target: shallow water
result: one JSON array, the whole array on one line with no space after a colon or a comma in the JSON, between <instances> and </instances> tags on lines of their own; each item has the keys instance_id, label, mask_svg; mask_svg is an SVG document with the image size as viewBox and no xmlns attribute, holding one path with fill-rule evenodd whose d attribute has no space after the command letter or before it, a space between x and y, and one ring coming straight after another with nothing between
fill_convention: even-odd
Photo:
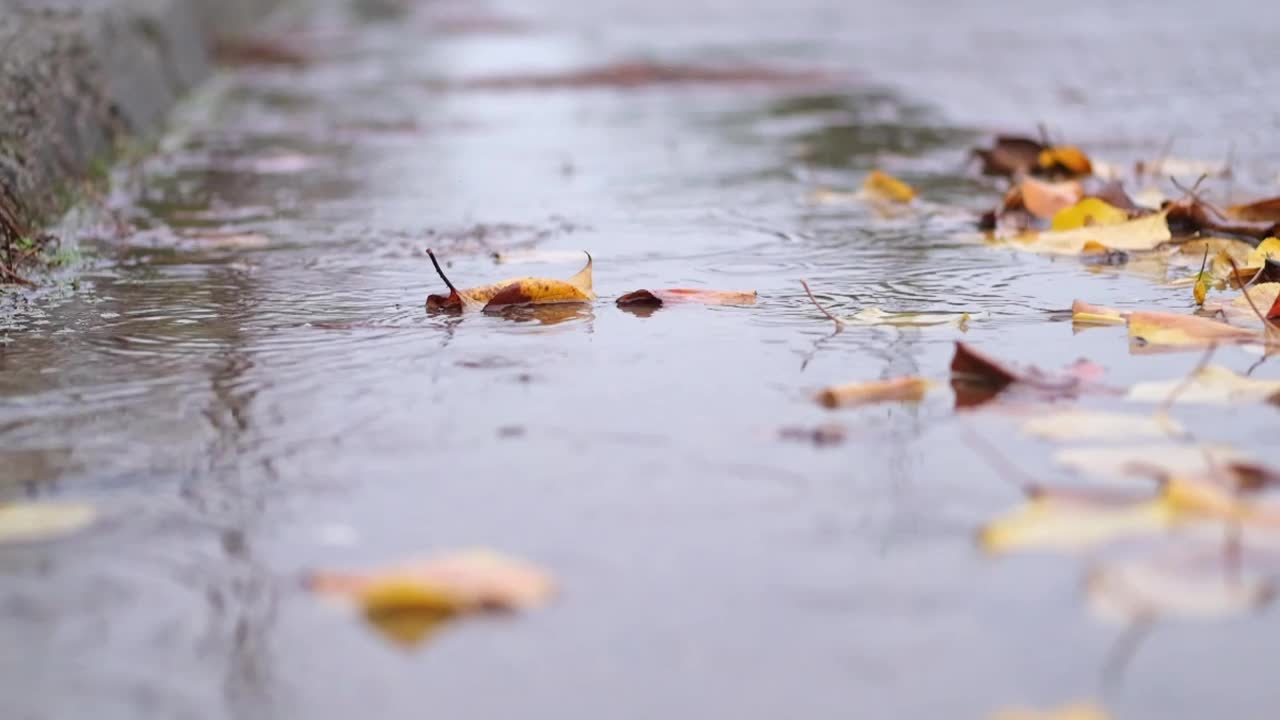
<instances>
[{"instance_id":1,"label":"shallow water","mask_svg":"<svg viewBox=\"0 0 1280 720\"><path fill-rule=\"evenodd\" d=\"M1115 685L1105 669L1120 628L1093 619L1081 600L1082 561L1050 554L987 558L973 545L974 528L1020 501L1005 477L972 448L971 432L998 443L1014 463L1048 481L1072 477L1048 462L1053 446L1015 433L1017 419L998 412L956 415L946 389L918 404L829 412L811 398L825 384L912 374L943 379L957 338L1014 362L1056 369L1081 356L1106 366L1109 386L1183 375L1197 354L1130 355L1123 327L1074 332L1060 314L1073 300L1190 310L1190 293L1135 272L984 247L971 237L972 218L997 192L964 171L965 154L990 126L1020 121L1009 103L1034 75L1025 67L979 84L1012 50L992 43L993 60L938 71L1004 21L987 9L942 29L916 28L891 10L812 1L800 9L618 4L485 10L430 4L387 18L385 3L321 6L283 33L315 57L305 68L257 66L230 70L184 110L155 153L117 172L110 207L137 231L116 238L112 222L81 229L101 257L74 293L52 293L10 320L0 351L0 490L5 497L90 499L107 517L90 532L49 544L0 548L0 718L13 718L680 717L982 717L1002 706L1100 698L1120 717L1269 717L1279 694L1272 678L1274 613L1158 627ZM482 544L532 559L554 572L564 591L554 606L519 618L458 622L418 651L404 652L299 589L301 570L383 563L429 550ZM568 277L579 263L495 266L491 251L525 247L592 252L598 303L503 316L426 314L423 298L442 289L423 250L445 255L454 283L471 286L526 273ZM467 79L573 69L638 58L680 62L758 63L824 78L628 88L465 89ZM1190 119L1104 106L1094 114L1039 88L1026 91L1026 128L1042 119L1121 160L1145 157ZM889 219L861 204L815 207L804 199L816 184L853 187L875 166L911 181L935 208ZM801 292L802 277L834 308L983 313L964 330L831 327ZM1180 410L1199 437L1264 449L1277 424L1274 407ZM754 307L666 307L647 315L615 308L613 298L640 287L757 289ZM1238 123L1241 182L1264 188L1279 167L1275 146L1244 150L1275 121L1263 111ZM1232 103L1219 101L1185 141L1192 150L1215 153ZM782 439L780 429L844 424L848 440L833 448ZM1104 10L1083 5L1062 31L1086 50L1113 46L1081 29ZM1133 70L1155 93L1176 75L1134 50ZM1223 349L1216 361L1244 372L1258 357ZM1251 60L1260 34L1241 31L1233 50ZM1031 52L1052 63L1064 39ZM911 45L933 47L933 60L907 58ZM1085 407L1124 407L1117 399L1088 397ZM1107 63L1074 69L1089 84ZM443 31L440 17L473 20ZM1280 377L1268 363L1254 377Z\"/></svg>"}]
</instances>

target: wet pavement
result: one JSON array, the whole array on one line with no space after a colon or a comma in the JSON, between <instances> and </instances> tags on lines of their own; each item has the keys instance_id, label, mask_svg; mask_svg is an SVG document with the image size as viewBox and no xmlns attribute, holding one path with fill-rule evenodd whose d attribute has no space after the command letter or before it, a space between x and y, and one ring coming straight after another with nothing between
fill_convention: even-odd
<instances>
[{"instance_id":1,"label":"wet pavement","mask_svg":"<svg viewBox=\"0 0 1280 720\"><path fill-rule=\"evenodd\" d=\"M844 4L564 3L483 7L362 1L324 4L276 31L302 60L232 68L183 110L155 152L114 172L113 221L78 228L99 258L74 290L50 291L6 323L0 351L0 492L6 498L70 498L95 502L106 519L87 533L48 544L0 548L0 718L539 718L980 718L1003 706L1098 698L1122 718L1270 717L1279 695L1273 679L1275 612L1156 628L1117 683L1107 666L1122 628L1091 618L1081 596L1081 562L1052 554L985 558L972 541L976 526L1018 504L1018 495L966 438L975 433L998 443L1014 463L1048 481L1072 478L1048 461L1053 446L1013 433L1017 420L999 413L956 414L945 390L920 403L831 413L811 399L826 384L911 374L943 378L957 338L1013 361L1053 368L1085 356L1107 367L1111 385L1183 375L1196 354L1130 355L1123 327L1075 333L1059 312L1075 299L1189 311L1191 292L1134 272L984 247L971 236L972 217L997 195L964 169L967 149L992 128L1032 131L1038 122L1116 162L1153 156L1172 135L1178 154L1220 161L1233 146L1239 184L1275 191L1279 110L1260 98L1277 85L1272 10L1231 2L1195 22L1168 4L1056 8L1047 16L990 7ZM299 588L305 568L383 563L433 549L488 545L535 561L555 574L564 591L553 607L517 618L460 622L407 653ZM579 262L498 266L491 253L514 249L592 252L598 303L499 316L427 314L425 295L444 290L422 251L441 253L453 282L471 286L526 272L567 278ZM932 209L886 219L864 205L814 206L804 199L817 184L853 187L875 166L915 184ZM834 308L982 312L966 329L852 328L836 335L799 288L802 277ZM1225 407L1179 415L1204 439L1264 448L1277 423L1274 407ZM758 290L756 305L623 311L612 300L642 286ZM833 448L785 439L780 430L836 422L848 438ZM1217 361L1243 372L1259 359L1243 350L1221 350ZM597 71L625 62L630 81ZM1117 399L1088 398L1086 407L1123 407Z\"/></svg>"}]
</instances>

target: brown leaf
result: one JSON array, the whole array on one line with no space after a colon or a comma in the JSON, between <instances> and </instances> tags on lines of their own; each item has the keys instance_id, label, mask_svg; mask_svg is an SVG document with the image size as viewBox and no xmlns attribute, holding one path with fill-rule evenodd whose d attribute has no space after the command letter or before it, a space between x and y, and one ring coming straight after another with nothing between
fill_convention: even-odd
<instances>
[{"instance_id":1,"label":"brown leaf","mask_svg":"<svg viewBox=\"0 0 1280 720\"><path fill-rule=\"evenodd\" d=\"M495 310L515 305L530 305L589 302L595 298L592 288L592 259L588 252L586 266L567 281L529 277L509 279L493 284L467 290L459 290L449 281L431 250L427 250L438 274L450 290L449 296L430 294L425 302L428 310Z\"/></svg>"},{"instance_id":2,"label":"brown leaf","mask_svg":"<svg viewBox=\"0 0 1280 720\"><path fill-rule=\"evenodd\" d=\"M1280 197L1273 197L1244 204L1233 205L1227 208L1226 212L1228 216L1242 220L1273 223L1280 222Z\"/></svg>"},{"instance_id":3,"label":"brown leaf","mask_svg":"<svg viewBox=\"0 0 1280 720\"><path fill-rule=\"evenodd\" d=\"M640 305L661 306L667 303L678 302L692 302L705 304L728 305L754 304L757 295L755 291L723 291L683 288L669 288L653 290L643 289L633 291L618 298L616 304L620 306L629 305Z\"/></svg>"},{"instance_id":4,"label":"brown leaf","mask_svg":"<svg viewBox=\"0 0 1280 720\"><path fill-rule=\"evenodd\" d=\"M971 153L982 161L982 173L986 175L1003 176L1012 176L1027 172L1036 167L1041 153L1046 147L1038 141L1026 137L1002 135L996 137L994 144L990 149L975 148Z\"/></svg>"},{"instance_id":5,"label":"brown leaf","mask_svg":"<svg viewBox=\"0 0 1280 720\"><path fill-rule=\"evenodd\" d=\"M1170 202L1165 208L1171 228L1179 235L1188 235L1207 232L1228 234L1261 239L1275 234L1277 223L1273 221L1249 220L1230 216L1215 206L1192 195Z\"/></svg>"},{"instance_id":6,"label":"brown leaf","mask_svg":"<svg viewBox=\"0 0 1280 720\"><path fill-rule=\"evenodd\" d=\"M1079 361L1057 374L1048 374L1036 368L1016 369L983 353L962 342L957 342L951 365L951 384L956 396L956 408L971 407L985 403L1010 386L1021 386L1044 398L1073 397L1104 372L1099 366L1084 360Z\"/></svg>"},{"instance_id":7,"label":"brown leaf","mask_svg":"<svg viewBox=\"0 0 1280 720\"><path fill-rule=\"evenodd\" d=\"M1051 175L1080 176L1092 174L1092 164L1089 158L1079 147L1063 145L1046 148L1038 155L1037 164L1041 171Z\"/></svg>"}]
</instances>

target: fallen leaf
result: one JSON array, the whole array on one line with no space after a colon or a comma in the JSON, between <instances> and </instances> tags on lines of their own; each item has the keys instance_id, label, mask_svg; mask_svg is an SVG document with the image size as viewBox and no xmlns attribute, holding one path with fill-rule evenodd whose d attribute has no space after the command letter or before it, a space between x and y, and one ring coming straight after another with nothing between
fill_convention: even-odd
<instances>
[{"instance_id":1,"label":"fallen leaf","mask_svg":"<svg viewBox=\"0 0 1280 720\"><path fill-rule=\"evenodd\" d=\"M1110 720L1109 714L1099 706L1089 703L1076 703L1057 709L1042 711L1032 709L1016 708L999 711L992 716L991 720Z\"/></svg>"},{"instance_id":2,"label":"fallen leaf","mask_svg":"<svg viewBox=\"0 0 1280 720\"><path fill-rule=\"evenodd\" d=\"M1280 222L1280 197L1272 197L1245 204L1234 205L1227 208L1226 213L1230 216L1245 220L1253 221Z\"/></svg>"},{"instance_id":3,"label":"fallen leaf","mask_svg":"<svg viewBox=\"0 0 1280 720\"><path fill-rule=\"evenodd\" d=\"M1271 583L1261 578L1230 573L1219 567L1216 573L1192 573L1186 568L1178 568L1166 562L1162 565L1132 561L1094 567L1086 576L1085 588L1091 610L1102 619L1128 623L1160 617L1193 618L1206 619L1247 612L1266 605L1275 594Z\"/></svg>"},{"instance_id":4,"label":"fallen leaf","mask_svg":"<svg viewBox=\"0 0 1280 720\"><path fill-rule=\"evenodd\" d=\"M1268 311L1280 298L1280 282L1268 282L1255 284L1244 289L1241 294L1236 296L1224 304L1208 304L1205 309L1214 310L1222 310L1229 319L1240 320L1256 321L1257 317L1254 308L1265 316Z\"/></svg>"},{"instance_id":5,"label":"fallen leaf","mask_svg":"<svg viewBox=\"0 0 1280 720\"><path fill-rule=\"evenodd\" d=\"M901 203L909 203L915 198L916 194L915 190L904 182L879 170L873 170L864 181L862 189L869 197L880 200Z\"/></svg>"},{"instance_id":6,"label":"fallen leaf","mask_svg":"<svg viewBox=\"0 0 1280 720\"><path fill-rule=\"evenodd\" d=\"M320 571L311 573L305 581L309 589L319 594L339 597L355 602L372 621L399 641L418 642L439 622L458 615L470 613L526 610L538 607L549 601L555 591L553 580L540 570L526 563L485 550L468 550L438 555L399 565L361 572Z\"/></svg>"},{"instance_id":7,"label":"fallen leaf","mask_svg":"<svg viewBox=\"0 0 1280 720\"><path fill-rule=\"evenodd\" d=\"M1017 185L1023 207L1034 216L1041 219L1051 219L1081 201L1083 190L1077 181L1048 182L1027 176Z\"/></svg>"},{"instance_id":8,"label":"fallen leaf","mask_svg":"<svg viewBox=\"0 0 1280 720\"><path fill-rule=\"evenodd\" d=\"M1097 367L1087 363L1069 366L1066 372L1054 376L1034 368L1018 370L962 342L957 342L951 365L951 385L956 397L956 407L970 407L982 404L1012 385L1020 385L1044 397L1053 398L1073 395L1084 388L1086 382L1096 378Z\"/></svg>"},{"instance_id":9,"label":"fallen leaf","mask_svg":"<svg viewBox=\"0 0 1280 720\"><path fill-rule=\"evenodd\" d=\"M428 310L490 310L513 305L526 305L589 302L595 298L592 288L592 259L588 252L586 266L567 281L529 277L509 279L489 285L467 290L459 290L449 281L432 252L428 249L428 253L437 272L450 290L450 295L429 295L425 304Z\"/></svg>"},{"instance_id":10,"label":"fallen leaf","mask_svg":"<svg viewBox=\"0 0 1280 720\"><path fill-rule=\"evenodd\" d=\"M1103 504L1049 494L1032 497L1012 512L981 527L979 531L979 545L986 552L997 553L1021 550L1046 549L1064 551L1083 549L1122 538L1163 533L1171 528L1177 518L1172 508L1157 498L1133 502Z\"/></svg>"},{"instance_id":11,"label":"fallen leaf","mask_svg":"<svg viewBox=\"0 0 1280 720\"><path fill-rule=\"evenodd\" d=\"M1036 167L1041 153L1046 147L1038 141L1028 138L1016 136L1003 135L996 137L993 146L989 149L975 148L971 153L982 161L982 172L987 175L1012 176L1029 171Z\"/></svg>"},{"instance_id":12,"label":"fallen leaf","mask_svg":"<svg viewBox=\"0 0 1280 720\"><path fill-rule=\"evenodd\" d=\"M1055 254L1080 254L1091 241L1111 250L1122 251L1141 251L1154 249L1172 238L1164 211L1132 220L1111 225L1081 227L1071 230L1030 233L1012 238L1015 246L1034 251Z\"/></svg>"},{"instance_id":13,"label":"fallen leaf","mask_svg":"<svg viewBox=\"0 0 1280 720\"><path fill-rule=\"evenodd\" d=\"M1238 327L1204 317L1153 311L1132 311L1127 318L1130 341L1140 347L1153 346L1160 348L1175 348L1202 347L1211 343L1257 341L1262 340L1262 335L1257 331Z\"/></svg>"},{"instance_id":14,"label":"fallen leaf","mask_svg":"<svg viewBox=\"0 0 1280 720\"><path fill-rule=\"evenodd\" d=\"M817 397L818 401L827 408L835 408L866 404L886 402L919 402L934 383L926 379L914 376L907 376L886 380L851 383L831 386L821 391Z\"/></svg>"},{"instance_id":15,"label":"fallen leaf","mask_svg":"<svg viewBox=\"0 0 1280 720\"><path fill-rule=\"evenodd\" d=\"M96 519L96 510L90 505L67 502L25 502L0 504L0 545L48 540L67 535L88 527Z\"/></svg>"},{"instance_id":16,"label":"fallen leaf","mask_svg":"<svg viewBox=\"0 0 1280 720\"><path fill-rule=\"evenodd\" d=\"M1253 268L1257 268L1262 266L1266 260L1280 260L1280 238L1273 237L1269 237L1260 242L1258 246L1251 250L1246 259L1246 266Z\"/></svg>"},{"instance_id":17,"label":"fallen leaf","mask_svg":"<svg viewBox=\"0 0 1280 720\"><path fill-rule=\"evenodd\" d=\"M1108 325L1126 323L1129 312L1105 306L1091 304L1081 300L1074 300L1072 306L1072 323Z\"/></svg>"},{"instance_id":18,"label":"fallen leaf","mask_svg":"<svg viewBox=\"0 0 1280 720\"><path fill-rule=\"evenodd\" d=\"M1180 235L1211 232L1257 238L1264 238L1276 232L1276 223L1245 220L1229 216L1215 206L1193 195L1169 202L1163 211L1167 216L1171 228L1175 228Z\"/></svg>"},{"instance_id":19,"label":"fallen leaf","mask_svg":"<svg viewBox=\"0 0 1280 720\"><path fill-rule=\"evenodd\" d=\"M1241 376L1229 369L1218 365L1209 365L1194 373L1190 378L1181 378L1164 381L1151 381L1139 383L1130 388L1126 396L1130 401L1164 403L1175 390L1180 390L1174 402L1192 404L1229 404L1264 401L1280 404L1280 380L1261 380Z\"/></svg>"},{"instance_id":20,"label":"fallen leaf","mask_svg":"<svg viewBox=\"0 0 1280 720\"><path fill-rule=\"evenodd\" d=\"M850 316L842 319L845 323L856 325L888 325L906 327L917 327L951 325L963 328L974 316L969 313L889 312L877 307L871 307L862 309Z\"/></svg>"},{"instance_id":21,"label":"fallen leaf","mask_svg":"<svg viewBox=\"0 0 1280 720\"><path fill-rule=\"evenodd\" d=\"M1115 440L1139 437L1165 437L1171 432L1180 433L1182 428L1171 420L1162 421L1152 416L1110 412L1079 410L1066 410L1032 418L1023 423L1022 431L1037 437L1058 441L1086 439Z\"/></svg>"},{"instance_id":22,"label":"fallen leaf","mask_svg":"<svg viewBox=\"0 0 1280 720\"><path fill-rule=\"evenodd\" d=\"M757 296L756 291L722 291L680 288L654 290L642 289L630 292L618 298L616 305L648 305L659 306L673 302L692 302L705 304L732 305L753 304Z\"/></svg>"},{"instance_id":23,"label":"fallen leaf","mask_svg":"<svg viewBox=\"0 0 1280 720\"><path fill-rule=\"evenodd\" d=\"M1114 225L1129 221L1129 212L1115 207L1096 197L1086 197L1071 205L1063 208L1052 215L1051 230L1055 232L1063 232L1080 228Z\"/></svg>"},{"instance_id":24,"label":"fallen leaf","mask_svg":"<svg viewBox=\"0 0 1280 720\"><path fill-rule=\"evenodd\" d=\"M1158 442L1154 443L1122 446L1064 448L1055 452L1053 458L1055 463L1080 473L1102 478L1117 479L1140 477L1149 478L1156 474L1194 476L1210 473L1213 468L1251 460L1245 453L1226 445L1192 445Z\"/></svg>"},{"instance_id":25,"label":"fallen leaf","mask_svg":"<svg viewBox=\"0 0 1280 720\"><path fill-rule=\"evenodd\" d=\"M1079 147L1063 145L1050 147L1042 150L1037 159L1037 164L1042 171L1055 174L1064 174L1074 176L1088 175L1092 173L1092 164L1088 156Z\"/></svg>"}]
</instances>

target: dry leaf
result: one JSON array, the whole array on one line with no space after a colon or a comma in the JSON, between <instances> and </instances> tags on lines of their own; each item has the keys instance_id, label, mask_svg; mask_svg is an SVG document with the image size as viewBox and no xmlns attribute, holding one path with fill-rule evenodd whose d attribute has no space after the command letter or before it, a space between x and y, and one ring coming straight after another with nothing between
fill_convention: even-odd
<instances>
[{"instance_id":1,"label":"dry leaf","mask_svg":"<svg viewBox=\"0 0 1280 720\"><path fill-rule=\"evenodd\" d=\"M756 291L722 291L680 288L651 290L643 289L630 292L618 298L616 304L620 306L627 305L642 305L659 306L673 302L690 302L706 304L731 305L754 304L757 296Z\"/></svg>"},{"instance_id":2,"label":"dry leaf","mask_svg":"<svg viewBox=\"0 0 1280 720\"><path fill-rule=\"evenodd\" d=\"M1046 147L1039 141L1024 137L1003 135L996 137L992 148L988 149L975 148L971 153L982 161L982 172L987 175L1012 176L1029 171L1036 167L1041 153Z\"/></svg>"},{"instance_id":3,"label":"dry leaf","mask_svg":"<svg viewBox=\"0 0 1280 720\"><path fill-rule=\"evenodd\" d=\"M1244 220L1255 221L1280 222L1280 197L1274 197L1228 207L1226 211L1228 215Z\"/></svg>"},{"instance_id":4,"label":"dry leaf","mask_svg":"<svg viewBox=\"0 0 1280 720\"><path fill-rule=\"evenodd\" d=\"M1074 204L1061 209L1052 216L1051 231L1062 232L1085 227L1093 227L1119 224L1129 221L1129 212L1119 209L1096 197L1088 197L1080 200Z\"/></svg>"},{"instance_id":5,"label":"dry leaf","mask_svg":"<svg viewBox=\"0 0 1280 720\"><path fill-rule=\"evenodd\" d=\"M861 188L867 196L873 199L901 203L909 203L915 198L916 192L912 187L900 180L879 170L875 170L868 175Z\"/></svg>"},{"instance_id":6,"label":"dry leaf","mask_svg":"<svg viewBox=\"0 0 1280 720\"><path fill-rule=\"evenodd\" d=\"M1096 379L1103 369L1086 361L1079 361L1061 373L1052 375L1035 368L1016 369L962 342L957 342L951 365L951 386L956 395L956 407L971 407L984 403L1009 386L1016 384L1032 391L1045 398L1070 397L1085 388L1087 382Z\"/></svg>"},{"instance_id":7,"label":"dry leaf","mask_svg":"<svg viewBox=\"0 0 1280 720\"><path fill-rule=\"evenodd\" d=\"M1162 348L1201 347L1212 343L1231 342L1260 341L1263 337L1258 331L1237 327L1199 316L1151 311L1134 311L1129 314L1127 320L1130 340L1141 346L1156 346Z\"/></svg>"},{"instance_id":8,"label":"dry leaf","mask_svg":"<svg viewBox=\"0 0 1280 720\"><path fill-rule=\"evenodd\" d=\"M1080 148L1073 146L1055 146L1044 149L1038 156L1037 163L1041 170L1051 173L1077 176L1088 175L1092 173L1092 164L1088 156Z\"/></svg>"},{"instance_id":9,"label":"dry leaf","mask_svg":"<svg viewBox=\"0 0 1280 720\"><path fill-rule=\"evenodd\" d=\"M1170 529L1177 518L1175 512L1167 503L1154 499L1119 504L1090 502L1077 498L1052 495L1041 495L1032 498L1016 510L983 526L979 532L979 545L984 551L994 553L1033 549L1078 550L1126 537L1161 533Z\"/></svg>"},{"instance_id":10,"label":"dry leaf","mask_svg":"<svg viewBox=\"0 0 1280 720\"><path fill-rule=\"evenodd\" d=\"M1034 216L1041 219L1055 218L1061 212L1079 202L1083 195L1083 189L1078 181L1066 181L1051 183L1028 176L1023 178L1018 187L1023 207Z\"/></svg>"},{"instance_id":11,"label":"dry leaf","mask_svg":"<svg viewBox=\"0 0 1280 720\"><path fill-rule=\"evenodd\" d=\"M1108 249L1118 251L1136 251L1151 250L1172 238L1164 211L1132 220L1111 225L1084 227L1058 232L1053 231L1027 234L1013 238L1015 246L1038 252L1075 255L1080 254L1091 241Z\"/></svg>"},{"instance_id":12,"label":"dry leaf","mask_svg":"<svg viewBox=\"0 0 1280 720\"><path fill-rule=\"evenodd\" d=\"M1075 703L1058 709L1041 711L1039 710L1019 708L1002 710L992 715L991 720L1111 720L1109 715L1103 708L1091 703Z\"/></svg>"},{"instance_id":13,"label":"dry leaf","mask_svg":"<svg viewBox=\"0 0 1280 720\"><path fill-rule=\"evenodd\" d=\"M90 505L66 502L0 503L0 545L47 540L70 534L88 527L96 519L96 510Z\"/></svg>"},{"instance_id":14,"label":"dry leaf","mask_svg":"<svg viewBox=\"0 0 1280 720\"><path fill-rule=\"evenodd\" d=\"M1229 404L1266 401L1280 404L1280 380L1263 380L1244 377L1227 368L1217 365L1209 365L1197 371L1189 378L1181 378L1164 381L1152 381L1135 384L1127 393L1127 399L1142 402L1165 402L1175 390L1179 390L1174 402L1192 404Z\"/></svg>"},{"instance_id":15,"label":"dry leaf","mask_svg":"<svg viewBox=\"0 0 1280 720\"><path fill-rule=\"evenodd\" d=\"M882 402L917 402L921 400L933 383L926 379L913 376L909 376L886 380L854 383L831 386L821 391L817 397L820 403L829 408L834 408Z\"/></svg>"},{"instance_id":16,"label":"dry leaf","mask_svg":"<svg viewBox=\"0 0 1280 720\"><path fill-rule=\"evenodd\" d=\"M1081 410L1067 410L1032 418L1023 423L1022 431L1037 437L1058 441L1087 439L1114 440L1145 437L1165 437L1170 433L1182 433L1181 427L1170 419L1162 421L1152 416L1109 412Z\"/></svg>"},{"instance_id":17,"label":"dry leaf","mask_svg":"<svg viewBox=\"0 0 1280 720\"><path fill-rule=\"evenodd\" d=\"M1105 306L1095 305L1079 300L1074 300L1072 306L1072 323L1105 325L1124 324L1127 320L1129 312Z\"/></svg>"},{"instance_id":18,"label":"dry leaf","mask_svg":"<svg viewBox=\"0 0 1280 720\"><path fill-rule=\"evenodd\" d=\"M432 252L428 250L428 254L441 278L450 289L450 295L429 295L426 304L428 310L490 310L513 305L569 303L580 303L592 301L596 296L592 291L592 260L588 252L586 266L567 281L528 277L510 279L489 285L466 290L459 290L449 281Z\"/></svg>"}]
</instances>

